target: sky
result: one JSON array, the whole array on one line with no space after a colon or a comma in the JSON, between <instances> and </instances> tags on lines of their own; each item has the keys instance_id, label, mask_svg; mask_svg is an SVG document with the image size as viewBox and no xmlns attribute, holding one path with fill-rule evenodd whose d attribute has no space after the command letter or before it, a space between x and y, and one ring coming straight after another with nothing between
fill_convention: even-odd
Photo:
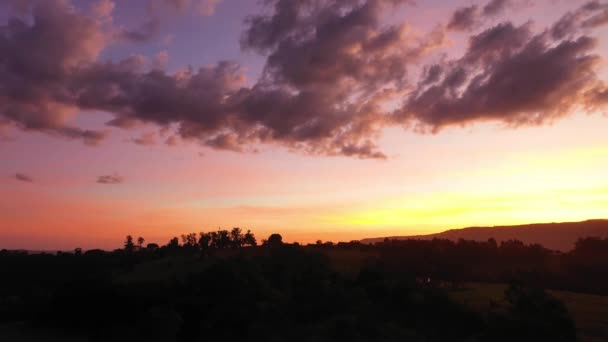
<instances>
[{"instance_id":1,"label":"sky","mask_svg":"<svg viewBox=\"0 0 608 342\"><path fill-rule=\"evenodd\" d=\"M128 233L162 245L179 234L237 227L252 230L260 239L279 231L287 242L347 241L369 237L434 233L452 228L608 218L608 69L608 2L559 0L422 1L394 0L4 0L0 2L0 248L42 250L118 248Z\"/></svg>"}]
</instances>

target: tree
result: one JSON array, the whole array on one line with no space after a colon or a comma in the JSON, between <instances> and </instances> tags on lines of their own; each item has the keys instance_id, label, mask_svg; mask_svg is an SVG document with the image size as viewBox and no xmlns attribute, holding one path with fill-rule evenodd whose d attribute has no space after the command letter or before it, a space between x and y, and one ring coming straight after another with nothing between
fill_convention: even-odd
<instances>
[{"instance_id":1,"label":"tree","mask_svg":"<svg viewBox=\"0 0 608 342\"><path fill-rule=\"evenodd\" d=\"M126 240L124 244L124 248L125 252L130 253L128 254L133 253L135 246L133 242L133 238L131 235L127 235L126 238Z\"/></svg>"},{"instance_id":2,"label":"tree","mask_svg":"<svg viewBox=\"0 0 608 342\"><path fill-rule=\"evenodd\" d=\"M283 245L282 238L283 237L279 234L278 234L275 233L270 235L267 241L267 245L272 248L274 248L279 247Z\"/></svg>"},{"instance_id":3,"label":"tree","mask_svg":"<svg viewBox=\"0 0 608 342\"><path fill-rule=\"evenodd\" d=\"M141 250L141 248L142 248L145 241L145 239L141 236L137 238L137 244Z\"/></svg>"},{"instance_id":4,"label":"tree","mask_svg":"<svg viewBox=\"0 0 608 342\"><path fill-rule=\"evenodd\" d=\"M182 235L181 237L183 245L183 247L193 249L197 248L198 241L195 233L188 233L190 234Z\"/></svg>"},{"instance_id":5,"label":"tree","mask_svg":"<svg viewBox=\"0 0 608 342\"><path fill-rule=\"evenodd\" d=\"M248 232L244 235L243 239L243 243L246 245L253 246L257 246L257 241L253 233L249 230L246 231Z\"/></svg>"},{"instance_id":6,"label":"tree","mask_svg":"<svg viewBox=\"0 0 608 342\"><path fill-rule=\"evenodd\" d=\"M216 232L212 232L211 235L211 246L214 248L220 249L224 249L229 247L233 244L232 243L230 236L230 232L226 230L219 230Z\"/></svg>"},{"instance_id":7,"label":"tree","mask_svg":"<svg viewBox=\"0 0 608 342\"><path fill-rule=\"evenodd\" d=\"M152 251L158 250L159 246L158 244L154 243L148 243L146 247L147 250Z\"/></svg>"},{"instance_id":8,"label":"tree","mask_svg":"<svg viewBox=\"0 0 608 342\"><path fill-rule=\"evenodd\" d=\"M177 237L173 237L169 242L167 245L167 248L171 250L175 250L179 248L179 241Z\"/></svg>"},{"instance_id":9,"label":"tree","mask_svg":"<svg viewBox=\"0 0 608 342\"><path fill-rule=\"evenodd\" d=\"M201 232L199 235L198 244L202 252L205 253L209 250L212 238L210 233Z\"/></svg>"},{"instance_id":10,"label":"tree","mask_svg":"<svg viewBox=\"0 0 608 342\"><path fill-rule=\"evenodd\" d=\"M576 341L576 327L565 305L542 289L528 286L516 282L511 284L505 291L505 298L509 306L507 310L491 317L487 340L498 341L511 341L519 339L525 341Z\"/></svg>"},{"instance_id":11,"label":"tree","mask_svg":"<svg viewBox=\"0 0 608 342\"><path fill-rule=\"evenodd\" d=\"M231 246L234 248L241 248L244 242L244 237L240 228L236 227L231 230L230 234Z\"/></svg>"}]
</instances>

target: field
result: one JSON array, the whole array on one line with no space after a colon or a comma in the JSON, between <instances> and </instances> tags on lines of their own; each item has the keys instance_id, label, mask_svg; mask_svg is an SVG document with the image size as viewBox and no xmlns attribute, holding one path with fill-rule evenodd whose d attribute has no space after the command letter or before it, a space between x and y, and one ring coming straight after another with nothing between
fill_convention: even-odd
<instances>
[{"instance_id":1,"label":"field","mask_svg":"<svg viewBox=\"0 0 608 342\"><path fill-rule=\"evenodd\" d=\"M553 295L564 303L567 307L575 321L577 327L579 340L593 342L608 341L608 297L562 291L548 291ZM491 301L500 303L503 297L504 292L507 286L503 284L471 283L466 283L463 289L453 290L450 294L454 299L471 307L478 309L485 309L490 306Z\"/></svg>"},{"instance_id":2,"label":"field","mask_svg":"<svg viewBox=\"0 0 608 342\"><path fill-rule=\"evenodd\" d=\"M198 256L175 254L155 259L151 259L135 264L130 268L112 272L112 281L116 284L136 287L140 284L159 284L175 282L184 283L193 275L202 274L214 264L213 260L231 259L240 255L251 256L263 253L264 249L250 249L245 251L229 250L221 250L214 254L214 259L202 259ZM563 291L547 291L565 304L576 325L578 340L586 342L608 341L608 296L602 296ZM500 307L504 304L504 295L507 285L499 283L466 282L453 290L450 285L436 284L447 291L451 299L483 314L490 312L492 307ZM378 250L366 250L327 248L312 247L313 251L320 252L326 256L331 269L347 277L356 276L363 266L372 260L382 257ZM20 322L0 324L0 341L31 342L51 342L55 341L70 342L88 341L85 337L69 336L46 330L39 330Z\"/></svg>"}]
</instances>

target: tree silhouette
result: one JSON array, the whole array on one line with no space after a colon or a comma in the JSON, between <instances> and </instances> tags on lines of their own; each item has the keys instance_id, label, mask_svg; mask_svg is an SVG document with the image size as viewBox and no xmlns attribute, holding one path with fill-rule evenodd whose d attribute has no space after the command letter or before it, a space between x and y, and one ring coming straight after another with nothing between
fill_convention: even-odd
<instances>
[{"instance_id":1,"label":"tree silhouette","mask_svg":"<svg viewBox=\"0 0 608 342\"><path fill-rule=\"evenodd\" d=\"M234 227L230 232L231 247L236 248L241 248L244 242L244 237L241 229L237 227Z\"/></svg>"},{"instance_id":2,"label":"tree silhouette","mask_svg":"<svg viewBox=\"0 0 608 342\"><path fill-rule=\"evenodd\" d=\"M126 255L125 250L133 250L133 238L128 236L122 249L111 252L91 249L78 258L71 253L31 255L24 251L0 251L0 326L7 322L20 321L86 335L85 341L193 341L208 340L231 341L480 341L575 341L576 331L566 307L548 293L523 284L531 284L562 290L587 288L602 294L608 294L606 270L608 249L608 239L581 240L575 251L560 254L548 252L541 247L512 241L498 245L497 241L395 240L369 245L355 241L303 246L284 243L280 234L271 234L261 248L245 248L236 253L217 249L256 245L256 239L251 231L219 230L183 235L184 247L180 247L180 238L173 238L162 248L150 243L143 252ZM504 299L489 306L469 307L450 298L449 282L465 281L505 283L514 277L523 280L507 289ZM12 294L24 300L14 300L3 294ZM605 340L603 332L597 332L597 340Z\"/></svg>"},{"instance_id":3,"label":"tree silhouette","mask_svg":"<svg viewBox=\"0 0 608 342\"><path fill-rule=\"evenodd\" d=\"M257 241L253 233L249 230L248 229L243 238L243 242L245 245L252 246L257 246Z\"/></svg>"},{"instance_id":4,"label":"tree silhouette","mask_svg":"<svg viewBox=\"0 0 608 342\"><path fill-rule=\"evenodd\" d=\"M276 248L282 246L283 244L282 237L280 234L274 233L275 234L271 234L267 240L267 245L272 248Z\"/></svg>"},{"instance_id":5,"label":"tree silhouette","mask_svg":"<svg viewBox=\"0 0 608 342\"><path fill-rule=\"evenodd\" d=\"M175 250L179 248L179 241L177 237L173 237L169 242L167 245L167 248L171 250Z\"/></svg>"},{"instance_id":6,"label":"tree silhouette","mask_svg":"<svg viewBox=\"0 0 608 342\"><path fill-rule=\"evenodd\" d=\"M141 248L142 248L145 241L145 239L141 236L137 238L137 244L141 250Z\"/></svg>"},{"instance_id":7,"label":"tree silhouette","mask_svg":"<svg viewBox=\"0 0 608 342\"><path fill-rule=\"evenodd\" d=\"M200 248L202 253L205 254L207 253L211 246L211 242L212 238L210 233L201 232L199 235L198 243L199 247Z\"/></svg>"},{"instance_id":8,"label":"tree silhouette","mask_svg":"<svg viewBox=\"0 0 608 342\"><path fill-rule=\"evenodd\" d=\"M188 233L190 234L181 235L182 243L184 248L191 249L196 249L198 245L198 241L197 237L195 233Z\"/></svg>"},{"instance_id":9,"label":"tree silhouette","mask_svg":"<svg viewBox=\"0 0 608 342\"><path fill-rule=\"evenodd\" d=\"M232 243L230 235L230 232L226 230L219 230L216 232L211 232L211 246L214 248L219 249L223 249L231 247Z\"/></svg>"},{"instance_id":10,"label":"tree silhouette","mask_svg":"<svg viewBox=\"0 0 608 342\"><path fill-rule=\"evenodd\" d=\"M155 251L159 249L159 245L155 243L148 243L146 246L146 250L153 251Z\"/></svg>"},{"instance_id":11,"label":"tree silhouette","mask_svg":"<svg viewBox=\"0 0 608 342\"><path fill-rule=\"evenodd\" d=\"M124 249L126 253L130 254L134 252L135 246L133 242L133 238L131 235L127 235L126 238L124 245Z\"/></svg>"}]
</instances>

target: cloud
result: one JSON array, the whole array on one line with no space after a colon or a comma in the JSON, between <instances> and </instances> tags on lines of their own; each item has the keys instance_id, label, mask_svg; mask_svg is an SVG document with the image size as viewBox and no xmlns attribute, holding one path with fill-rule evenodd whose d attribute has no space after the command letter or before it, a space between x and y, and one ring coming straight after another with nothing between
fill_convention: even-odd
<instances>
[{"instance_id":1,"label":"cloud","mask_svg":"<svg viewBox=\"0 0 608 342\"><path fill-rule=\"evenodd\" d=\"M483 8L483 14L489 16L493 16L501 14L512 2L512 0L490 0Z\"/></svg>"},{"instance_id":2,"label":"cloud","mask_svg":"<svg viewBox=\"0 0 608 342\"><path fill-rule=\"evenodd\" d=\"M79 139L88 144L94 144L106 136L105 132L85 130L70 126L69 122L78 114L79 108L74 102L74 96L71 82L73 70L85 64L95 61L106 43L106 39L97 20L76 13L65 1L49 0L42 2L35 2L32 11L33 17L31 23L19 18L13 17L7 24L0 27L0 116L12 122L22 129L41 131L73 139Z\"/></svg>"},{"instance_id":3,"label":"cloud","mask_svg":"<svg viewBox=\"0 0 608 342\"><path fill-rule=\"evenodd\" d=\"M150 41L159 37L161 25L161 21L157 16L148 18L141 24L137 28L119 30L115 35L116 39L132 42L141 43Z\"/></svg>"},{"instance_id":4,"label":"cloud","mask_svg":"<svg viewBox=\"0 0 608 342\"><path fill-rule=\"evenodd\" d=\"M550 29L553 38L558 39L567 38L580 33L581 30L595 28L603 25L608 24L608 4L593 0L586 3L582 6L573 11L570 11L563 16Z\"/></svg>"},{"instance_id":5,"label":"cloud","mask_svg":"<svg viewBox=\"0 0 608 342\"><path fill-rule=\"evenodd\" d=\"M279 140L295 149L300 149L312 154L351 155L363 158L376 158L380 156L370 141L370 136L376 135L385 122L379 100L392 92L396 97L406 86L407 68L444 43L445 37L441 30L423 37L416 37L406 25L385 26L381 24L384 13L405 1L377 1L364 3L332 1L275 1L273 15L259 15L248 18L248 26L241 40L243 48L257 51L267 56L263 81L249 91L243 103L245 112L263 124L258 134L261 140Z\"/></svg>"},{"instance_id":6,"label":"cloud","mask_svg":"<svg viewBox=\"0 0 608 342\"><path fill-rule=\"evenodd\" d=\"M196 6L198 13L199 13L204 16L210 16L214 14L217 7L221 2L223 0L200 0Z\"/></svg>"},{"instance_id":7,"label":"cloud","mask_svg":"<svg viewBox=\"0 0 608 342\"><path fill-rule=\"evenodd\" d=\"M149 6L157 11L161 11L166 7L171 8L180 12L193 11L193 12L203 16L210 16L214 14L217 7L223 0L151 0Z\"/></svg>"},{"instance_id":8,"label":"cloud","mask_svg":"<svg viewBox=\"0 0 608 342\"><path fill-rule=\"evenodd\" d=\"M30 10L32 5L35 0L4 0L1 4L0 2L0 7L4 6L20 15L24 15L28 13Z\"/></svg>"},{"instance_id":9,"label":"cloud","mask_svg":"<svg viewBox=\"0 0 608 342\"><path fill-rule=\"evenodd\" d=\"M23 173L19 173L19 172L15 174L15 179L19 181L24 182L33 183L33 178Z\"/></svg>"},{"instance_id":10,"label":"cloud","mask_svg":"<svg viewBox=\"0 0 608 342\"><path fill-rule=\"evenodd\" d=\"M158 53L157 53L154 58L152 64L153 69L163 70L165 69L168 63L169 59L169 53L166 51L162 51Z\"/></svg>"},{"instance_id":11,"label":"cloud","mask_svg":"<svg viewBox=\"0 0 608 342\"><path fill-rule=\"evenodd\" d=\"M473 6L458 8L453 14L447 26L449 30L462 31L469 30L473 28L478 25L480 13L479 7L476 5L471 5Z\"/></svg>"},{"instance_id":12,"label":"cloud","mask_svg":"<svg viewBox=\"0 0 608 342\"><path fill-rule=\"evenodd\" d=\"M133 138L131 141L136 144L138 145L147 146L151 146L156 145L156 140L157 136L155 132L149 132L141 135L141 136L137 138Z\"/></svg>"},{"instance_id":13,"label":"cloud","mask_svg":"<svg viewBox=\"0 0 608 342\"><path fill-rule=\"evenodd\" d=\"M391 0L379 0L361 4L354 3L337 6L333 1L309 3L305 6L297 2L276 2L276 13L251 18L243 40L244 48L268 51L264 78L252 87L247 87L244 71L237 63L225 61L195 70L188 68L171 75L156 69L146 71L144 59L134 57L120 62L97 63L81 70L75 79L79 90L77 101L79 108L106 111L114 114L113 126L135 122L151 122L163 126L176 123L178 137L187 140L196 140L211 148L235 151L252 151L261 143L281 145L300 152L312 154L356 156L362 158L383 158L369 137L377 135L384 122L380 103L390 95L396 96L405 89L406 67L445 43L444 31L439 30L427 36L416 36L405 26L383 26L380 19L385 12L401 1ZM296 25L282 31L288 35L301 35L311 30L318 30L321 34L296 41L284 37L258 39L254 35L274 35L266 31L266 22L284 22L285 11L299 11Z\"/></svg>"},{"instance_id":14,"label":"cloud","mask_svg":"<svg viewBox=\"0 0 608 342\"><path fill-rule=\"evenodd\" d=\"M100 176L98 177L96 182L100 184L119 184L123 183L124 179L123 177L116 174L112 174L114 175L106 175Z\"/></svg>"},{"instance_id":15,"label":"cloud","mask_svg":"<svg viewBox=\"0 0 608 342\"><path fill-rule=\"evenodd\" d=\"M99 1L93 4L91 8L91 13L92 11L93 15L99 18L108 19L110 18L115 8L115 3L111 0L99 0Z\"/></svg>"},{"instance_id":16,"label":"cloud","mask_svg":"<svg viewBox=\"0 0 608 342\"><path fill-rule=\"evenodd\" d=\"M133 139L137 144L150 145L162 138L169 146L181 141L194 141L209 148L252 153L261 144L278 146L303 154L381 159L386 158L376 144L384 127L396 124L436 133L445 127L491 120L515 126L550 122L579 108L600 108L606 104L606 86L597 76L599 61L591 31L604 23L606 5L597 1L590 2L566 14L553 25L539 31L530 23L515 25L508 21L488 27L469 37L466 53L459 58L436 57L435 52L447 45L449 30L477 29L511 5L510 1L490 1L484 6L465 7L458 20L422 33L405 23L393 23L385 19L400 6L411 3L405 0L270 0L265 2L269 7L247 19L240 42L242 49L255 52L264 58L263 74L258 80L247 80L244 68L236 62L224 60L197 68L189 67L172 72L165 71L168 51L150 59L136 55L120 60L99 61L101 51L117 41L116 32L128 32L111 25L112 1L102 1L88 14L78 10L66 0L34 1L31 19L12 18L0 27L0 121L22 129L38 131L96 145L110 135L106 129L86 130L73 125L73 120L81 111L104 112L112 116L107 126L129 129L144 124L152 124L160 129L171 127L171 135L148 133ZM190 9L198 2L185 0L158 0L150 3L181 11ZM134 29L145 33L141 37L131 36L128 41L145 41L156 30ZM161 13L151 9L149 19Z\"/></svg>"},{"instance_id":17,"label":"cloud","mask_svg":"<svg viewBox=\"0 0 608 342\"><path fill-rule=\"evenodd\" d=\"M179 144L179 140L176 136L172 135L173 136L169 136L165 141L165 144L172 147L175 146L177 146Z\"/></svg>"},{"instance_id":18,"label":"cloud","mask_svg":"<svg viewBox=\"0 0 608 342\"><path fill-rule=\"evenodd\" d=\"M536 34L532 30L532 25L526 24L517 27L510 23L502 23L471 37L467 51L461 59L442 62L436 68L441 70L441 77L437 77L411 94L398 116L400 120L412 120L420 130L437 132L448 125L460 125L489 120L502 122L510 126L537 125L552 121L570 113L577 107L586 106L591 92L603 83L597 79L597 71L601 58L592 53L597 44L596 39L583 35L572 39L556 40L546 31Z\"/></svg>"},{"instance_id":19,"label":"cloud","mask_svg":"<svg viewBox=\"0 0 608 342\"><path fill-rule=\"evenodd\" d=\"M506 8L512 4L512 0L491 0L481 8L477 5L473 5L456 9L453 13L447 25L447 29L455 31L469 31L477 28L484 23L485 18L496 16L502 14L506 9Z\"/></svg>"}]
</instances>

